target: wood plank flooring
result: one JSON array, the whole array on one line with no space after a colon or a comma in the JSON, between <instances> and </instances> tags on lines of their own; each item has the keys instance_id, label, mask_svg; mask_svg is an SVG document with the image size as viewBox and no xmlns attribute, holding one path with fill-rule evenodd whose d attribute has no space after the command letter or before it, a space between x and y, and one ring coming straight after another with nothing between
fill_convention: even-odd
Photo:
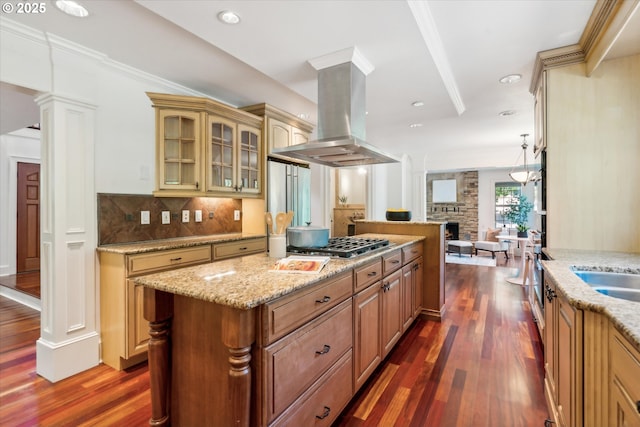
<instances>
[{"instance_id":1,"label":"wood plank flooring","mask_svg":"<svg viewBox=\"0 0 640 427\"><path fill-rule=\"evenodd\" d=\"M542 387L542 354L539 339L521 288L507 283L504 278L513 274L513 269L447 264L447 309L443 322L417 321L336 422L334 426L541 426L547 416ZM0 296L0 426L146 426L150 415L149 379L146 362L122 373L103 365L53 384L35 374L35 342L39 336L39 313Z\"/></svg>"},{"instance_id":2,"label":"wood plank flooring","mask_svg":"<svg viewBox=\"0 0 640 427\"><path fill-rule=\"evenodd\" d=\"M40 298L40 271L34 271L30 272L21 273L13 275L0 276L0 286L4 286L24 293L38 299Z\"/></svg>"}]
</instances>

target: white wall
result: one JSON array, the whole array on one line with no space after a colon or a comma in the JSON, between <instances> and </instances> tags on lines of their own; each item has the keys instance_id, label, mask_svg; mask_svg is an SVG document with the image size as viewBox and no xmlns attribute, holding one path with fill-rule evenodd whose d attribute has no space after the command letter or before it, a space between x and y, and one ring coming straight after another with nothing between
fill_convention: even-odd
<instances>
[{"instance_id":1,"label":"white wall","mask_svg":"<svg viewBox=\"0 0 640 427\"><path fill-rule=\"evenodd\" d=\"M40 131L31 129L25 129L0 136L0 275L16 274L16 239L17 181L17 162L34 163L40 163Z\"/></svg>"}]
</instances>

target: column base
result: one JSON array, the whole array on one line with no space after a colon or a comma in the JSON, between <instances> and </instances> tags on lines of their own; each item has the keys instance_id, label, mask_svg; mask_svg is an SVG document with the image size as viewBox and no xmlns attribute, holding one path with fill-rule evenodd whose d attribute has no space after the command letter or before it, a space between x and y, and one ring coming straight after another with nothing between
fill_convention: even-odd
<instances>
[{"instance_id":1,"label":"column base","mask_svg":"<svg viewBox=\"0 0 640 427\"><path fill-rule=\"evenodd\" d=\"M94 332L71 340L60 343L55 343L49 342L40 338L36 343L36 370L39 375L52 382L56 382L91 368L96 366L100 363L99 340L99 334Z\"/></svg>"}]
</instances>

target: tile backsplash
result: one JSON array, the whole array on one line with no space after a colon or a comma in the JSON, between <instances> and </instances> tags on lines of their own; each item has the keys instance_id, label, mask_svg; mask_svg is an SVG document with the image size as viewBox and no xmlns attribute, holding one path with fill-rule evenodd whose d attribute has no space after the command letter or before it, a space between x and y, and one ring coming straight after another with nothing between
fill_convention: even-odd
<instances>
[{"instance_id":1,"label":"tile backsplash","mask_svg":"<svg viewBox=\"0 0 640 427\"><path fill-rule=\"evenodd\" d=\"M234 210L242 211L242 199L236 199L201 197L195 198L166 198L143 195L108 194L99 193L97 202L98 208L98 244L103 245L170 238L242 232L242 221L234 221ZM150 223L145 225L141 224L141 211L149 211ZM161 219L163 211L170 211L170 224L162 224ZM182 223L182 210L189 210L189 222ZM195 222L195 210L202 210L202 222Z\"/></svg>"}]
</instances>

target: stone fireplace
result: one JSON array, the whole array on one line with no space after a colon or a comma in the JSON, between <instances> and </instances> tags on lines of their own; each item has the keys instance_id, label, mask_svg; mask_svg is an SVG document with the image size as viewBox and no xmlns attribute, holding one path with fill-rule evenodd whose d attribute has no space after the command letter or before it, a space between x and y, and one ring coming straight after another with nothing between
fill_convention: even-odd
<instances>
[{"instance_id":1,"label":"stone fireplace","mask_svg":"<svg viewBox=\"0 0 640 427\"><path fill-rule=\"evenodd\" d=\"M456 223L458 228L457 233L457 239L474 241L478 240L478 171L427 173L427 203L426 212L428 221L448 221L449 223L446 227L447 232L449 228L449 224ZM455 202L441 203L433 203L433 180L451 180L456 179L456 186L457 196Z\"/></svg>"},{"instance_id":2,"label":"stone fireplace","mask_svg":"<svg viewBox=\"0 0 640 427\"><path fill-rule=\"evenodd\" d=\"M457 222L448 222L445 226L445 240L459 240L459 223Z\"/></svg>"}]
</instances>

